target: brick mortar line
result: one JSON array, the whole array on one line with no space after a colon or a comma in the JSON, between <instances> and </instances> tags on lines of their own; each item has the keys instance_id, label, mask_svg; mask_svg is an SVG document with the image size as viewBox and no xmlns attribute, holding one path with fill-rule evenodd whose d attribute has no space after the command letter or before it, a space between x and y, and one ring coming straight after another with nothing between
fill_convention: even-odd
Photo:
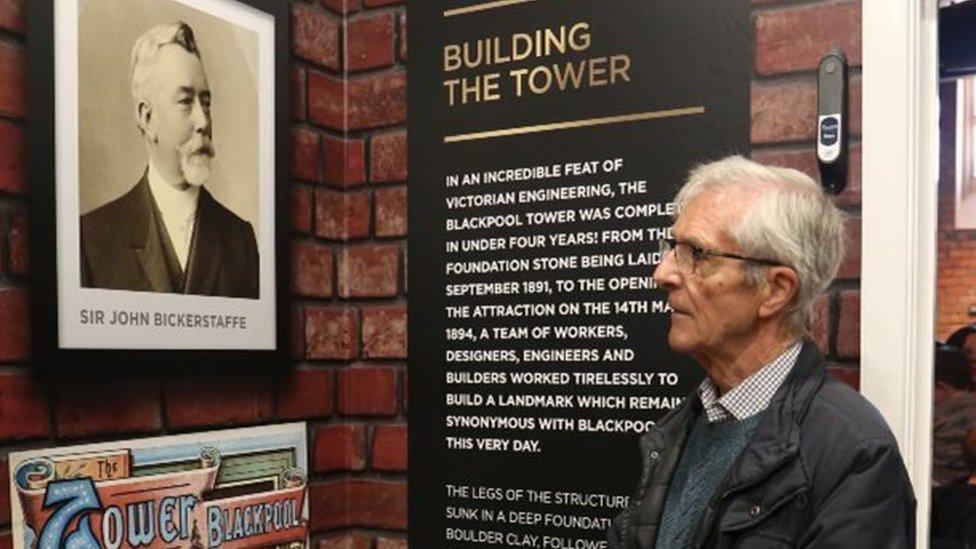
<instances>
[{"instance_id":1,"label":"brick mortar line","mask_svg":"<svg viewBox=\"0 0 976 549\"><path fill-rule=\"evenodd\" d=\"M345 415L338 413L331 416L318 416L303 420L312 427L324 427L348 425L363 425L368 427L397 426L407 426L406 418L395 416L359 416ZM360 417L366 420L356 419Z\"/></svg>"},{"instance_id":2,"label":"brick mortar line","mask_svg":"<svg viewBox=\"0 0 976 549\"><path fill-rule=\"evenodd\" d=\"M364 172L368 171L368 173L363 173L368 183L372 176L373 168L374 168L373 161L372 148L373 140L379 132L375 130L369 132L363 137L364 143L364 151L363 156ZM405 120L403 125L405 128L409 120L409 114L407 114L407 120ZM409 103L407 103L407 109L409 109ZM408 162L408 158L403 159ZM373 217L375 217L375 212L373 212Z\"/></svg>"},{"instance_id":3,"label":"brick mortar line","mask_svg":"<svg viewBox=\"0 0 976 549\"><path fill-rule=\"evenodd\" d=\"M305 87L308 88L307 75L308 70L314 70L323 73L336 74L336 71L341 71L341 68L335 69L320 64L315 61L304 58L293 51L291 51L291 60L290 67L292 68L301 67L306 69ZM345 74L344 70L341 74ZM341 57L339 61L341 63Z\"/></svg>"},{"instance_id":4,"label":"brick mortar line","mask_svg":"<svg viewBox=\"0 0 976 549\"><path fill-rule=\"evenodd\" d=\"M365 309L378 309L383 308L374 305L407 305L406 296L399 293L395 296L380 298L370 298L359 303L366 305ZM385 303L377 303L381 300L386 300ZM401 360L395 358L387 359L388 360ZM348 298L351 299L362 299L360 298Z\"/></svg>"},{"instance_id":5,"label":"brick mortar line","mask_svg":"<svg viewBox=\"0 0 976 549\"><path fill-rule=\"evenodd\" d=\"M785 82L794 80L799 81L804 81L808 78L812 78L814 84L816 84L818 73L816 68L810 69L801 69L774 73L772 74L762 74L754 70L752 80L753 83L757 82L762 83L783 81ZM848 64L849 86L854 79L861 79L862 65L852 65Z\"/></svg>"},{"instance_id":6,"label":"brick mortar line","mask_svg":"<svg viewBox=\"0 0 976 549\"><path fill-rule=\"evenodd\" d=\"M357 365L361 365L366 368L388 367L395 370L402 371L406 371L408 366L397 364L390 364L393 362L404 362L408 359L391 359L387 358L383 359L361 358L348 359L348 361L340 365L335 365L337 359L322 359L319 361L316 359L304 358L301 362L304 366L330 370L337 374L342 371L355 370ZM336 414L341 415L338 411Z\"/></svg>"},{"instance_id":7,"label":"brick mortar line","mask_svg":"<svg viewBox=\"0 0 976 549\"><path fill-rule=\"evenodd\" d=\"M387 73L402 72L406 73L408 65L400 60L396 58L392 64L368 69L359 70L351 73L345 69L333 69L317 64L304 58L298 56L293 53L293 61L301 61L321 74L343 81L356 80L364 80L368 76L378 74ZM326 69L322 70L322 66Z\"/></svg>"},{"instance_id":8,"label":"brick mortar line","mask_svg":"<svg viewBox=\"0 0 976 549\"><path fill-rule=\"evenodd\" d=\"M368 198L367 227L368 225L367 234L371 237L375 237L376 227L375 210L376 212L376 199L375 192L370 191L368 194ZM363 165L372 167L369 163ZM367 154L364 150L364 157ZM394 296L399 292L395 291ZM400 268L398 264L396 268Z\"/></svg>"},{"instance_id":9,"label":"brick mortar line","mask_svg":"<svg viewBox=\"0 0 976 549\"><path fill-rule=\"evenodd\" d=\"M404 240L404 237L400 236L376 236L375 238L377 243L387 244L391 244L399 242ZM406 248L401 248L405 255L406 251Z\"/></svg>"},{"instance_id":10,"label":"brick mortar line","mask_svg":"<svg viewBox=\"0 0 976 549\"><path fill-rule=\"evenodd\" d=\"M29 198L27 194L18 194L0 191L0 213L5 214L9 213L13 210L24 208L29 208L30 204Z\"/></svg>"},{"instance_id":11,"label":"brick mortar line","mask_svg":"<svg viewBox=\"0 0 976 549\"><path fill-rule=\"evenodd\" d=\"M22 46L26 46L26 29L23 33L20 31L15 31L4 28L0 28L0 42L7 43L16 43Z\"/></svg>"},{"instance_id":12,"label":"brick mortar line","mask_svg":"<svg viewBox=\"0 0 976 549\"><path fill-rule=\"evenodd\" d=\"M16 283L20 281L18 277L13 277L8 273L4 273L0 278L0 291L3 291L11 289L21 289L29 291L31 286ZM23 364L28 367L32 362L32 358L29 358L25 361L0 361L0 366L7 365L14 365Z\"/></svg>"},{"instance_id":13,"label":"brick mortar line","mask_svg":"<svg viewBox=\"0 0 976 549\"><path fill-rule=\"evenodd\" d=\"M347 39L348 35L347 30L348 14L343 14L340 18L337 35L337 51L340 67L343 73L348 73L348 59L347 61L348 46Z\"/></svg>"},{"instance_id":14,"label":"brick mortar line","mask_svg":"<svg viewBox=\"0 0 976 549\"><path fill-rule=\"evenodd\" d=\"M338 130L331 128L315 126L314 124L305 124L310 126L310 129L319 131L324 135L348 141L353 140L365 140L391 133L397 133L398 129L407 130L407 123L403 123L395 126L385 126L352 130L342 133ZM364 158L364 162L369 159Z\"/></svg>"},{"instance_id":15,"label":"brick mortar line","mask_svg":"<svg viewBox=\"0 0 976 549\"><path fill-rule=\"evenodd\" d=\"M387 13L391 13L397 15L406 13L406 8L404 4L394 4L368 8L364 8L355 12L348 13L340 17L344 22L355 21L372 18L370 17ZM394 21L394 34L396 34L395 30L397 23L396 18Z\"/></svg>"},{"instance_id":16,"label":"brick mortar line","mask_svg":"<svg viewBox=\"0 0 976 549\"><path fill-rule=\"evenodd\" d=\"M397 68L401 66L395 62L392 64L384 65L359 69L351 71L346 70L344 73L348 78L351 77L354 79L359 76L365 74L369 74L386 71L392 68ZM406 66L402 65L405 71Z\"/></svg>"},{"instance_id":17,"label":"brick mortar line","mask_svg":"<svg viewBox=\"0 0 976 549\"><path fill-rule=\"evenodd\" d=\"M19 282L23 282L29 285L30 279L29 281L30 276L21 276L15 275L11 273L7 273L5 276L8 282L12 282L16 283ZM30 292L30 286L23 287ZM17 287L16 285L11 287ZM29 363L32 359L28 361Z\"/></svg>"},{"instance_id":18,"label":"brick mortar line","mask_svg":"<svg viewBox=\"0 0 976 549\"><path fill-rule=\"evenodd\" d=\"M840 291L836 286L835 280L830 287L824 293L828 296L827 309L827 329L828 347L825 351L826 357L829 361L834 361L838 360L837 343L839 333L840 315Z\"/></svg>"},{"instance_id":19,"label":"brick mortar line","mask_svg":"<svg viewBox=\"0 0 976 549\"><path fill-rule=\"evenodd\" d=\"M10 214L1 202L0 205L0 281L9 276L8 271L10 270L8 266L10 254L8 248L10 248L9 242L10 228Z\"/></svg>"},{"instance_id":20,"label":"brick mortar line","mask_svg":"<svg viewBox=\"0 0 976 549\"><path fill-rule=\"evenodd\" d=\"M380 536L395 537L399 539L406 539L407 534L407 530L396 530L384 528L378 528L371 526L348 526L343 533L350 534L364 534L370 536ZM333 534L317 534L321 537L324 536L328 537ZM391 536L388 534L394 534Z\"/></svg>"},{"instance_id":21,"label":"brick mortar line","mask_svg":"<svg viewBox=\"0 0 976 549\"><path fill-rule=\"evenodd\" d=\"M345 140L358 139L364 139L376 133L381 133L385 130L387 131L399 128L406 129L408 125L406 121L390 124L344 130L328 126L320 125L310 119L301 122L313 129L317 129L332 137ZM294 124L299 121L293 121Z\"/></svg>"},{"instance_id":22,"label":"brick mortar line","mask_svg":"<svg viewBox=\"0 0 976 549\"><path fill-rule=\"evenodd\" d=\"M343 248L366 243L373 241L373 236L348 240L341 240L331 239L317 235L313 232L307 233L292 233L292 234L312 237L316 239L316 242L323 244L329 244L342 247ZM390 241L384 240L384 244ZM400 239L404 237L396 237ZM309 296L313 298L317 296Z\"/></svg>"},{"instance_id":23,"label":"brick mortar line","mask_svg":"<svg viewBox=\"0 0 976 549\"><path fill-rule=\"evenodd\" d=\"M10 114L4 112L0 112L0 122L4 122L23 127L26 131L27 122L26 118L20 118Z\"/></svg>"},{"instance_id":24,"label":"brick mortar line","mask_svg":"<svg viewBox=\"0 0 976 549\"><path fill-rule=\"evenodd\" d=\"M393 484L406 483L408 472L376 471L369 471L365 469L361 471L349 470L340 470L314 473L318 484L334 483L344 481L357 481L362 480L383 482Z\"/></svg>"},{"instance_id":25,"label":"brick mortar line","mask_svg":"<svg viewBox=\"0 0 976 549\"><path fill-rule=\"evenodd\" d=\"M28 374L32 376L37 372L27 364L22 364L15 362L8 361L0 363L0 375L9 374ZM0 440L0 448L4 447L3 446L2 440Z\"/></svg>"},{"instance_id":26,"label":"brick mortar line","mask_svg":"<svg viewBox=\"0 0 976 549\"><path fill-rule=\"evenodd\" d=\"M360 79L365 79L364 75L368 75L379 74L385 72L395 72L395 69L400 69L406 73L407 65L399 60L395 60L392 64L350 72L343 68L335 69L321 65L313 61L308 60L293 53L292 56L292 68L299 66L305 68L306 72L313 70L320 74L325 75L338 80L344 81ZM306 88L307 86L307 76L306 78Z\"/></svg>"},{"instance_id":27,"label":"brick mortar line","mask_svg":"<svg viewBox=\"0 0 976 549\"><path fill-rule=\"evenodd\" d=\"M752 150L770 148L783 149L790 147L801 147L805 145L814 145L815 143L812 138L799 140L789 140L770 142L751 142L750 146ZM861 133L851 133L849 136L852 145L855 141L860 144L862 137Z\"/></svg>"},{"instance_id":28,"label":"brick mortar line","mask_svg":"<svg viewBox=\"0 0 976 549\"><path fill-rule=\"evenodd\" d=\"M320 544L324 541L338 538L351 533L362 533L363 535L376 537L378 534L371 534L366 530L361 527L346 527L339 530L331 531L324 533L310 535L312 547L324 547ZM389 530L389 532L400 534L400 537L395 539L406 541L407 530ZM394 539L394 536L384 535L388 539ZM368 548L372 549L374 545L369 545Z\"/></svg>"},{"instance_id":29,"label":"brick mortar line","mask_svg":"<svg viewBox=\"0 0 976 549\"><path fill-rule=\"evenodd\" d=\"M353 526L355 527L346 527L338 535L355 534L361 534L376 537L381 536L398 539L406 539L407 531L403 530L382 529L376 528ZM321 541L328 538L336 537L336 532L333 533L319 534L313 537L313 540ZM313 545L317 547L318 545Z\"/></svg>"},{"instance_id":30,"label":"brick mortar line","mask_svg":"<svg viewBox=\"0 0 976 549\"><path fill-rule=\"evenodd\" d=\"M395 304L399 302L390 300L395 300L400 297L398 293L397 295L393 296L360 297L359 296L347 297L336 296L340 303L356 303L368 306L365 308L377 308L371 306L376 305Z\"/></svg>"},{"instance_id":31,"label":"brick mortar line","mask_svg":"<svg viewBox=\"0 0 976 549\"><path fill-rule=\"evenodd\" d=\"M358 241L353 243L349 246L343 246L344 249L350 249L365 248L369 246L371 241ZM392 242L387 241L383 242L383 246L390 246ZM389 297L388 295L383 297Z\"/></svg>"},{"instance_id":32,"label":"brick mortar line","mask_svg":"<svg viewBox=\"0 0 976 549\"><path fill-rule=\"evenodd\" d=\"M394 188L403 187L408 187L408 180L404 180L402 181L385 181L371 182L367 183L367 187L377 190L386 190ZM406 239L406 234L400 238ZM388 236L383 238L389 238Z\"/></svg>"},{"instance_id":33,"label":"brick mortar line","mask_svg":"<svg viewBox=\"0 0 976 549\"><path fill-rule=\"evenodd\" d=\"M406 372L408 367L406 358L398 359L388 359L390 358L380 359L367 358L357 360L345 366L344 370L350 370L375 369L383 367L399 371ZM355 367L361 365L362 368ZM352 369L348 367L353 366Z\"/></svg>"},{"instance_id":34,"label":"brick mortar line","mask_svg":"<svg viewBox=\"0 0 976 549\"><path fill-rule=\"evenodd\" d=\"M771 153L809 152L815 148L816 142L814 138L806 141L794 141L778 143L757 143L752 145L752 152ZM856 137L852 136L849 140L849 148L861 147L862 141L860 136Z\"/></svg>"},{"instance_id":35,"label":"brick mortar line","mask_svg":"<svg viewBox=\"0 0 976 549\"><path fill-rule=\"evenodd\" d=\"M49 433L44 437L36 437L16 439L17 440L7 439L0 447L0 458L7 459L9 468L9 454L15 452L29 451L45 449L58 445L63 445L62 441L57 439ZM89 438L81 439L74 441L78 444L89 444ZM97 440L91 439L94 442L105 442L101 439Z\"/></svg>"},{"instance_id":36,"label":"brick mortar line","mask_svg":"<svg viewBox=\"0 0 976 549\"><path fill-rule=\"evenodd\" d=\"M350 369L349 367L356 363L365 363L367 367L374 368L380 366L384 366L396 370L401 370L406 371L407 367L406 359L394 358L373 361L373 359L361 360L351 359L346 361L331 359L324 359L316 363L309 362L308 359L304 359L296 361L291 361L292 366L302 366L309 369L332 372L338 372Z\"/></svg>"},{"instance_id":37,"label":"brick mortar line","mask_svg":"<svg viewBox=\"0 0 976 549\"><path fill-rule=\"evenodd\" d=\"M801 70L765 75L754 73L751 79L750 84L755 88L757 84L761 87L772 87L778 84L811 84L816 86L818 73L816 69L805 69ZM853 85L853 80L862 81L862 74L861 65L849 66L849 79L848 86Z\"/></svg>"},{"instance_id":38,"label":"brick mortar line","mask_svg":"<svg viewBox=\"0 0 976 549\"><path fill-rule=\"evenodd\" d=\"M850 0L776 0L776 1L761 5L751 4L750 8L753 15L764 13L773 13L802 7L821 6L828 6L855 3Z\"/></svg>"},{"instance_id":39,"label":"brick mortar line","mask_svg":"<svg viewBox=\"0 0 976 549\"><path fill-rule=\"evenodd\" d=\"M317 418L300 420L306 422L313 433L321 429L332 427L353 426L359 425L370 428L374 434L371 436L364 431L364 439L375 439L375 428L391 426L393 427L406 426L406 422L402 420L398 422L389 422L385 423L379 422L365 422L354 420L350 420L348 417L340 416L335 418L331 418L327 420L321 420ZM318 474L333 473L337 471L330 471ZM314 446L314 435L310 439ZM363 470L372 469L371 467Z\"/></svg>"},{"instance_id":40,"label":"brick mortar line","mask_svg":"<svg viewBox=\"0 0 976 549\"><path fill-rule=\"evenodd\" d=\"M328 13L333 14L341 18L346 18L353 15L378 11L387 10L406 9L406 0L398 4L385 5L374 7L368 7L359 2L355 9L350 10L345 13L338 12L327 6L322 5L321 8Z\"/></svg>"}]
</instances>

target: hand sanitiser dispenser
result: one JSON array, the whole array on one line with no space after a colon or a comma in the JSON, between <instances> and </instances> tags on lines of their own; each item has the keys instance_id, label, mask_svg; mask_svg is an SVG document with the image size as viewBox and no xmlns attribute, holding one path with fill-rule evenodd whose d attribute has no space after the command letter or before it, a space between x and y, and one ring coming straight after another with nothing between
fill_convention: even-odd
<instances>
[{"instance_id":1,"label":"hand sanitiser dispenser","mask_svg":"<svg viewBox=\"0 0 976 549\"><path fill-rule=\"evenodd\" d=\"M833 50L821 59L818 70L817 127L816 137L817 141L816 153L822 184L827 191L835 194L841 192L846 184L848 167L848 125L847 92L848 74L846 58L841 50Z\"/></svg>"}]
</instances>

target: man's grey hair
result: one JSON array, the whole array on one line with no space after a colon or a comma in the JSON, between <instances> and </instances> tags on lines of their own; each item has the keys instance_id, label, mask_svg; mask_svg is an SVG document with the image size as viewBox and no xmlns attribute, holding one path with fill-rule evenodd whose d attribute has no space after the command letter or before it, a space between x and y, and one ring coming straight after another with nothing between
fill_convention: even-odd
<instances>
[{"instance_id":1,"label":"man's grey hair","mask_svg":"<svg viewBox=\"0 0 976 549\"><path fill-rule=\"evenodd\" d=\"M763 165L737 155L695 167L675 199L675 212L677 217L694 198L707 191L753 192L757 195L739 221L729 229L729 234L741 248L741 253L746 256L771 260L794 268L799 280L799 287L789 314L790 329L797 335L805 335L809 329L814 301L833 281L844 255L844 215L830 200L815 181L802 172L792 169ZM762 283L767 266L746 262L749 279L754 284Z\"/></svg>"},{"instance_id":2,"label":"man's grey hair","mask_svg":"<svg viewBox=\"0 0 976 549\"><path fill-rule=\"evenodd\" d=\"M158 53L163 46L174 44L195 55L202 60L194 36L192 28L184 22L179 21L172 23L159 25L150 29L137 39L132 49L131 56L132 93L138 121L138 112L139 104L147 99L148 91L147 87L153 72L153 66L156 60Z\"/></svg>"}]
</instances>

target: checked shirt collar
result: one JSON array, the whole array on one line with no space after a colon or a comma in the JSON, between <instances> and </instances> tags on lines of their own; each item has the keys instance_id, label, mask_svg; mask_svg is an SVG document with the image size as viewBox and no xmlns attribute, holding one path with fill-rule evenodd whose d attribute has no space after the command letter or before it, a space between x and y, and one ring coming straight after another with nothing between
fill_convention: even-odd
<instances>
[{"instance_id":1,"label":"checked shirt collar","mask_svg":"<svg viewBox=\"0 0 976 549\"><path fill-rule=\"evenodd\" d=\"M801 343L798 341L776 358L748 377L737 386L720 397L718 390L710 378L705 377L697 391L709 423L745 419L765 410L768 406L773 396L794 365L801 349Z\"/></svg>"}]
</instances>

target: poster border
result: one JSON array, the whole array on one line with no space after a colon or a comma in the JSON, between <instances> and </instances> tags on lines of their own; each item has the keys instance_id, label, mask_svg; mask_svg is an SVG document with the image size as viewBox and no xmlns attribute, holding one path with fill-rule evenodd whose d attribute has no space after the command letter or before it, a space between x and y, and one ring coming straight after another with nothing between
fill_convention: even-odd
<instances>
[{"instance_id":1,"label":"poster border","mask_svg":"<svg viewBox=\"0 0 976 549\"><path fill-rule=\"evenodd\" d=\"M244 455L250 453L286 447L274 445L294 439L296 445L290 448L295 454L295 466L301 469L304 474L304 502L300 511L306 534L304 542L307 548L310 535L310 482L311 472L309 458L308 423L304 421L288 422L160 435L108 440L92 443L65 444L11 452L8 457L8 465L3 472L9 481L8 493L10 498L10 531L14 547L22 547L24 528L26 521L23 507L17 493L17 484L14 477L17 469L24 462L37 459L68 458L114 451L126 450L130 459L136 453L156 450L156 459L183 447L196 446L218 448L229 445L243 447L243 451L221 457ZM163 459L162 463L176 463L180 459ZM94 482L112 482L110 478ZM153 461L142 464L153 466ZM139 478L129 475L128 480ZM229 500L237 499L232 495Z\"/></svg>"},{"instance_id":2,"label":"poster border","mask_svg":"<svg viewBox=\"0 0 976 549\"><path fill-rule=\"evenodd\" d=\"M283 368L288 362L290 333L288 307L290 248L288 244L288 170L290 163L288 128L290 117L290 33L288 6L275 0L229 0L266 13L273 18L274 158L274 297L274 348L269 350L219 349L196 350L158 349L84 349L62 348L60 344L57 249L56 186L55 47L54 27L55 5L62 0L37 0L28 4L28 111L28 177L30 182L31 322L33 365L37 370L61 376L103 374L154 375L162 373L235 373L265 371Z\"/></svg>"}]
</instances>

